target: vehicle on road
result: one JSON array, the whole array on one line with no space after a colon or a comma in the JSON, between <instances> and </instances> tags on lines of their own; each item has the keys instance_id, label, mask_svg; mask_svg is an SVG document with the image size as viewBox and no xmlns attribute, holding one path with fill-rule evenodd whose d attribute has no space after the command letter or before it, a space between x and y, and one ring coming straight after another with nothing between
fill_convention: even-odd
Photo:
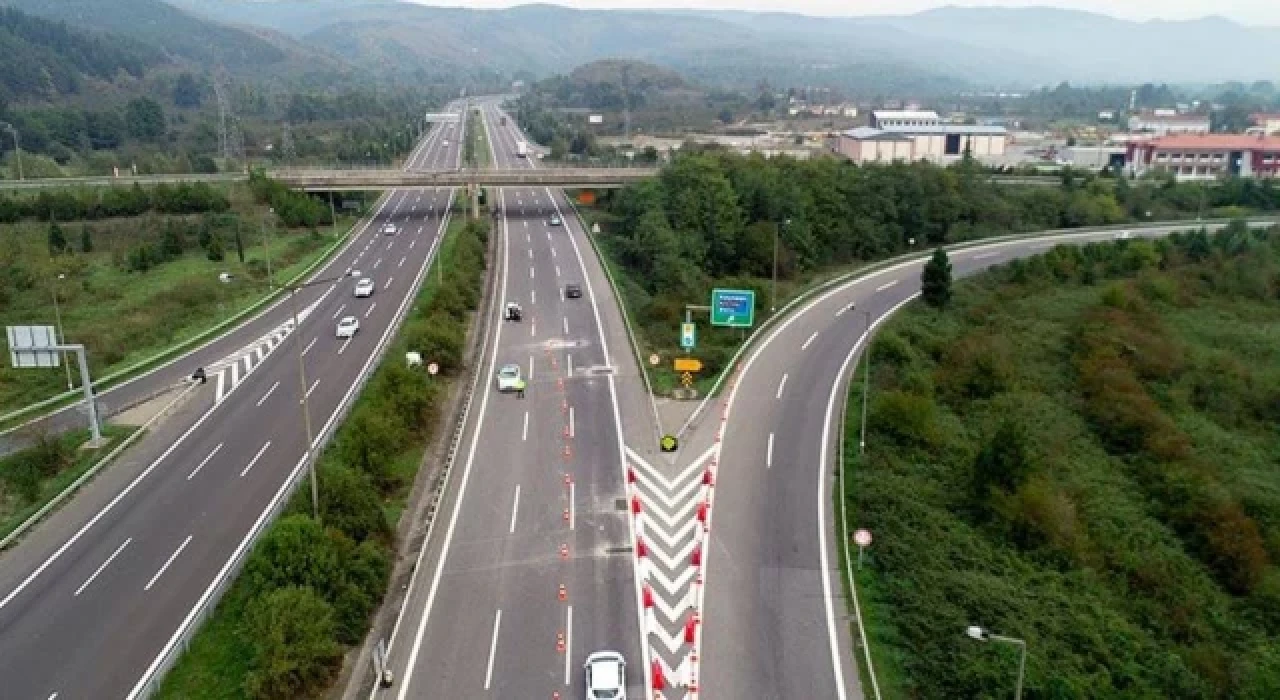
<instances>
[{"instance_id":1,"label":"vehicle on road","mask_svg":"<svg viewBox=\"0 0 1280 700\"><path fill-rule=\"evenodd\" d=\"M516 153L518 157L526 158L528 155L528 147L527 143L523 141L519 141L516 145Z\"/></svg>"},{"instance_id":2,"label":"vehicle on road","mask_svg":"<svg viewBox=\"0 0 1280 700\"><path fill-rule=\"evenodd\" d=\"M507 364L500 369L497 375L497 389L501 392L516 391L523 383L521 372L519 365L513 364Z\"/></svg>"},{"instance_id":3,"label":"vehicle on road","mask_svg":"<svg viewBox=\"0 0 1280 700\"><path fill-rule=\"evenodd\" d=\"M521 321L523 313L522 309L519 304L512 302L507 302L504 313L504 319L512 321Z\"/></svg>"},{"instance_id":4,"label":"vehicle on road","mask_svg":"<svg viewBox=\"0 0 1280 700\"><path fill-rule=\"evenodd\" d=\"M354 337L359 329L359 322L357 318L353 316L346 316L339 321L336 332L336 337L340 339L349 339Z\"/></svg>"},{"instance_id":5,"label":"vehicle on road","mask_svg":"<svg viewBox=\"0 0 1280 700\"><path fill-rule=\"evenodd\" d=\"M500 125L502 126L506 126L507 124L507 120L506 116L502 116L500 119Z\"/></svg>"},{"instance_id":6,"label":"vehicle on road","mask_svg":"<svg viewBox=\"0 0 1280 700\"><path fill-rule=\"evenodd\" d=\"M559 215L553 214L548 222L552 226L562 226L562 221Z\"/></svg>"},{"instance_id":7,"label":"vehicle on road","mask_svg":"<svg viewBox=\"0 0 1280 700\"><path fill-rule=\"evenodd\" d=\"M582 295L581 286L575 283L570 283L565 285L565 297L568 299L580 298Z\"/></svg>"},{"instance_id":8,"label":"vehicle on road","mask_svg":"<svg viewBox=\"0 0 1280 700\"><path fill-rule=\"evenodd\" d=\"M381 230L382 234L387 235L395 235L398 231L397 227L392 223L388 223L383 226Z\"/></svg>"},{"instance_id":9,"label":"vehicle on road","mask_svg":"<svg viewBox=\"0 0 1280 700\"><path fill-rule=\"evenodd\" d=\"M1132 232L1127 230L1118 233L1116 238L1121 240L1128 239L1132 236Z\"/></svg>"},{"instance_id":10,"label":"vehicle on road","mask_svg":"<svg viewBox=\"0 0 1280 700\"><path fill-rule=\"evenodd\" d=\"M449 145L449 141L446 139L444 139L442 145L447 148Z\"/></svg>"},{"instance_id":11,"label":"vehicle on road","mask_svg":"<svg viewBox=\"0 0 1280 700\"><path fill-rule=\"evenodd\" d=\"M375 290L375 284L372 278L362 278L355 284L354 291L354 296L358 298L364 298L371 297Z\"/></svg>"},{"instance_id":12,"label":"vehicle on road","mask_svg":"<svg viewBox=\"0 0 1280 700\"><path fill-rule=\"evenodd\" d=\"M589 655L584 665L586 677L586 700L626 700L626 683L625 676L626 662L620 653L612 651L599 651Z\"/></svg>"}]
</instances>

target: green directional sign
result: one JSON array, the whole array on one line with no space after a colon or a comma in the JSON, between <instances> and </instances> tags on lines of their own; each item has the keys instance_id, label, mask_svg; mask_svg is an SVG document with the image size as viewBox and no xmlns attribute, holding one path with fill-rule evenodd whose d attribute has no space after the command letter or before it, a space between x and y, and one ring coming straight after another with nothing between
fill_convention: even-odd
<instances>
[{"instance_id":1,"label":"green directional sign","mask_svg":"<svg viewBox=\"0 0 1280 700\"><path fill-rule=\"evenodd\" d=\"M751 290L713 289L711 299L711 325L741 328L750 328L754 321L755 292Z\"/></svg>"}]
</instances>

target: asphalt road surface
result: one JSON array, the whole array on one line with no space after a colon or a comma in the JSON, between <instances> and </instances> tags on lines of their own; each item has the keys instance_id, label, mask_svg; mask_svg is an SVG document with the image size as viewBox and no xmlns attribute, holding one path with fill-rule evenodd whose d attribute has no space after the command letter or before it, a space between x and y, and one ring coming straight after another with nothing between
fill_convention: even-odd
<instances>
[{"instance_id":1,"label":"asphalt road surface","mask_svg":"<svg viewBox=\"0 0 1280 700\"><path fill-rule=\"evenodd\" d=\"M592 251L562 195L543 188L490 190L490 203L504 213L497 222L499 298L484 312L498 314L507 300L524 307L523 321L495 321L477 395L447 491L390 644L389 657L397 685L375 694L383 698L524 698L583 697L582 663L588 653L605 648L622 652L632 663L629 678L632 697L643 697L642 654L625 489L617 390L608 365L609 332L602 332L601 309L613 305L607 286L586 277ZM514 118L502 127L495 102L482 102L497 167L518 167L526 161L516 156ZM506 363L518 365L529 385L525 397L496 391L495 371ZM581 284L582 298L564 298L565 285Z\"/></svg>"},{"instance_id":2,"label":"asphalt road surface","mask_svg":"<svg viewBox=\"0 0 1280 700\"><path fill-rule=\"evenodd\" d=\"M923 257L843 285L803 305L748 355L729 402L709 539L702 646L702 698L711 699L863 698L857 670L864 657L850 643L851 614L845 607L835 538L843 536L833 506L832 492L840 434L839 422L851 368L869 323L875 324L918 294ZM1097 231L986 245L951 254L955 276L966 276L1012 259L1041 253L1056 244L1114 240L1123 234ZM1155 237L1191 227L1131 228L1133 237ZM892 533L875 532L874 523L855 523L872 528L875 538L892 537Z\"/></svg>"},{"instance_id":3,"label":"asphalt road surface","mask_svg":"<svg viewBox=\"0 0 1280 700\"><path fill-rule=\"evenodd\" d=\"M299 470L305 453L296 352L303 352L311 419L318 440L333 427L341 407L353 398L356 382L373 368L375 356L415 293L434 256L451 191L404 191L389 192L373 217L313 280L338 279L299 291L300 330L292 330L291 303L278 304L249 323L180 360L106 394L107 400L179 382L197 366L213 367L208 384L193 387L187 402L102 475L0 559L0 696L8 698L118 698L130 695L238 548L244 547L248 533ZM410 159L413 167L446 167L458 163L462 126L430 133ZM353 280L341 276L354 268L376 281L378 291L370 298L353 298ZM335 321L346 314L358 317L361 331L349 341L336 338ZM387 221L398 226L395 236L380 232Z\"/></svg>"}]
</instances>

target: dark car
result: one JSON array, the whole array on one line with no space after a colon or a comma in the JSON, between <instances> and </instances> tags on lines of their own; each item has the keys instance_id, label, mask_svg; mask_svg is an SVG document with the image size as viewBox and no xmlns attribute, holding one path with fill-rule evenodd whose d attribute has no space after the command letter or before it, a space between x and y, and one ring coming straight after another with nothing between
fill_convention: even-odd
<instances>
[{"instance_id":1,"label":"dark car","mask_svg":"<svg viewBox=\"0 0 1280 700\"><path fill-rule=\"evenodd\" d=\"M581 287L577 284L565 284L565 295L567 299L580 298L582 295Z\"/></svg>"}]
</instances>

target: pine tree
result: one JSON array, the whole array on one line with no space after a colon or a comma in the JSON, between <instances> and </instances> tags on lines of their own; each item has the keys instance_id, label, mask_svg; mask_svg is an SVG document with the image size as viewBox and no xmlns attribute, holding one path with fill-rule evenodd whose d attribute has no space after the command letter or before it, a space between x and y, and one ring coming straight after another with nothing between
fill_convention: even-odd
<instances>
[{"instance_id":1,"label":"pine tree","mask_svg":"<svg viewBox=\"0 0 1280 700\"><path fill-rule=\"evenodd\" d=\"M952 295L952 267L946 252L942 248L938 248L928 263L924 266L922 274L922 297L926 303L937 308L945 307L949 302Z\"/></svg>"},{"instance_id":2,"label":"pine tree","mask_svg":"<svg viewBox=\"0 0 1280 700\"><path fill-rule=\"evenodd\" d=\"M67 241L64 233L58 222L51 222L48 233L48 245L51 255L56 255L65 252L67 247Z\"/></svg>"},{"instance_id":3,"label":"pine tree","mask_svg":"<svg viewBox=\"0 0 1280 700\"><path fill-rule=\"evenodd\" d=\"M90 253L93 251L92 232L90 228L86 225L82 227L80 245L82 253Z\"/></svg>"}]
</instances>

